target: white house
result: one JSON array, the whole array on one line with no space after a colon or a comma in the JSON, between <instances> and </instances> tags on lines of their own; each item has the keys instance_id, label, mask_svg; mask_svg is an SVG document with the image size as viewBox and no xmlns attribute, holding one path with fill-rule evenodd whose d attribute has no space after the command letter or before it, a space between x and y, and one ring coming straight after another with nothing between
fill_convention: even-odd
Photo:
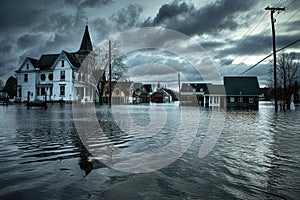
<instances>
[{"instance_id":1,"label":"white house","mask_svg":"<svg viewBox=\"0 0 300 200\"><path fill-rule=\"evenodd\" d=\"M83 77L87 75L80 74L79 69L84 60L93 49L89 33L88 27L86 24L85 30L79 50L75 52L69 52L63 51L58 54L44 54L38 59L27 57L16 72L17 79L18 83L17 96L16 100L21 101L34 101L38 100L57 101L61 100L70 101L80 100L83 101L92 101L94 97L94 92L85 82Z\"/></svg>"}]
</instances>

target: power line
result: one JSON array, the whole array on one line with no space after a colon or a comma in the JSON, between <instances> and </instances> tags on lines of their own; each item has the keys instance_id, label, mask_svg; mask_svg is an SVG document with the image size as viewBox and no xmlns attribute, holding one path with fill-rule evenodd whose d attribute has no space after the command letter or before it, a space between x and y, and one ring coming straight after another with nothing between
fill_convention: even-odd
<instances>
[{"instance_id":1,"label":"power line","mask_svg":"<svg viewBox=\"0 0 300 200\"><path fill-rule=\"evenodd\" d=\"M257 63L249 68L247 70L240 74L241 75L245 74L246 73L251 70L264 61L273 55L273 53L269 54L269 55L265 57ZM282 51L282 50L287 48L299 42L300 42L300 39L297 40L275 51L277 52Z\"/></svg>"},{"instance_id":2,"label":"power line","mask_svg":"<svg viewBox=\"0 0 300 200\"><path fill-rule=\"evenodd\" d=\"M250 35L258 26L264 19L267 15L267 13L265 13L259 22L254 26L246 32L245 33L242 37L244 37ZM256 35L255 38L256 38L262 34L264 30L268 27L268 23L264 28L260 33L261 34ZM245 40L240 40L242 41L238 42L237 46L236 44L237 47L242 44ZM250 45L250 43L248 43L246 47L245 47L238 51L241 51L243 49L247 49ZM239 57L241 56L237 56L231 61L233 62Z\"/></svg>"},{"instance_id":3,"label":"power line","mask_svg":"<svg viewBox=\"0 0 300 200\"><path fill-rule=\"evenodd\" d=\"M296 9L296 12L285 21L284 24L288 23L288 22L300 12L300 7L297 11ZM255 66L259 64L266 59L273 55L274 54L271 54L269 55L252 67L254 68ZM248 55L248 56L244 58L241 62L243 62L251 56L252 55ZM277 29L277 31L283 27L283 24L280 24ZM288 7L295 3L298 0L296 0L294 1L288 5ZM251 67L250 69L249 69L242 73L243 74L252 69ZM287 47L284 47L280 50L276 51L276 52L280 51L285 48ZM267 26L263 29L263 31L265 30ZM234 60L238 58L237 56ZM249 45L248 43L248 45L247 48ZM259 35L261 35L260 33ZM278 16L278 13L277 14Z\"/></svg>"},{"instance_id":4,"label":"power line","mask_svg":"<svg viewBox=\"0 0 300 200\"><path fill-rule=\"evenodd\" d=\"M277 85L276 64L276 43L275 32L274 17L274 13L276 12L285 11L285 7L282 8L278 7L269 7L269 6L265 8L265 10L270 11L271 16L271 20L272 36L272 40L273 46L272 44L273 50L273 65L274 83L274 92L275 108L275 112L279 111L278 110L277 97Z\"/></svg>"},{"instance_id":5,"label":"power line","mask_svg":"<svg viewBox=\"0 0 300 200\"><path fill-rule=\"evenodd\" d=\"M287 23L300 12L300 8L290 17L289 18L289 19L284 22L286 24ZM277 32L282 26L283 28L283 24L281 24L277 29Z\"/></svg>"},{"instance_id":6,"label":"power line","mask_svg":"<svg viewBox=\"0 0 300 200\"><path fill-rule=\"evenodd\" d=\"M267 15L267 13L265 13L261 15L261 20L245 32L244 33L241 38L244 38L248 36L252 33L254 32L254 31L258 26L264 19ZM239 40L235 46L235 48L230 50L231 51L226 53L229 55L233 53L235 53L239 51L239 52L246 47L243 46L240 50L238 50L238 48L241 44L245 42L245 39L241 40ZM237 55L233 60L232 58L232 62L238 58L239 56ZM247 47L250 45L248 42ZM267 25L266 27L263 29L266 29Z\"/></svg>"}]
</instances>

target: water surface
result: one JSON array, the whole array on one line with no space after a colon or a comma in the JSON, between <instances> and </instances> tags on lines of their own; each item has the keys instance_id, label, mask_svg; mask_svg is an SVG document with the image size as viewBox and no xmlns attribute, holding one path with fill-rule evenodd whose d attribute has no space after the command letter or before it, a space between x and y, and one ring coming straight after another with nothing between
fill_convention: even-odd
<instances>
[{"instance_id":1,"label":"water surface","mask_svg":"<svg viewBox=\"0 0 300 200\"><path fill-rule=\"evenodd\" d=\"M203 159L198 158L199 150L206 135L211 115L215 111L192 109L188 112L199 112L199 118L190 118L191 124L200 125L191 146L181 157L170 165L154 172L137 174L121 172L107 167L96 159L89 153L79 137L73 121L72 106L49 105L48 110L36 108L28 110L22 105L14 105L0 108L0 199L298 199L300 195L300 127L299 123L300 111L296 110L274 114L273 107L267 104L260 104L260 111L238 111L226 112L226 116L223 130L212 151ZM164 146L170 142L178 130L179 108L175 106L166 106L165 111L165 118L167 122L158 134L147 137L138 137L139 131L127 133L123 131L116 125L129 114L136 124L146 125L150 123L149 106L145 105L131 105L120 107L117 114L119 121L112 116L107 106L97 107L97 114L100 123L107 136L105 140L95 133L91 134L89 145L104 146L111 145L134 152L139 151L147 151ZM161 117L161 113L152 112L153 116Z\"/></svg>"}]
</instances>

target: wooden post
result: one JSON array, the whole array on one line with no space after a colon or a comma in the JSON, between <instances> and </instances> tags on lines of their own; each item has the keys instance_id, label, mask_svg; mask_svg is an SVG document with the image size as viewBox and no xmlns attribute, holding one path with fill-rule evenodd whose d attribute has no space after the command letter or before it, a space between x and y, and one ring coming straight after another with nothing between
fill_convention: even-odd
<instances>
[{"instance_id":1,"label":"wooden post","mask_svg":"<svg viewBox=\"0 0 300 200\"><path fill-rule=\"evenodd\" d=\"M275 107L275 112L279 111L278 110L277 92L277 85L276 62L276 45L275 30L274 19L273 15L275 11L283 11L286 9L284 8L272 8L268 6L268 7L265 8L265 10L270 10L271 17L272 33L273 52L274 66L273 64L274 76L274 89Z\"/></svg>"}]
</instances>

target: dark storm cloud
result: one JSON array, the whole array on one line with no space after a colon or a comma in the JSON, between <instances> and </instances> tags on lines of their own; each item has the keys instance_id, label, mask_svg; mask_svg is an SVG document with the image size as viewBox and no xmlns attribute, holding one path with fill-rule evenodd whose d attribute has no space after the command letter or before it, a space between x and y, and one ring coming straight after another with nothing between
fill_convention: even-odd
<instances>
[{"instance_id":1,"label":"dark storm cloud","mask_svg":"<svg viewBox=\"0 0 300 200\"><path fill-rule=\"evenodd\" d=\"M257 0L253 1L220 0L206 6L199 8L197 8L192 4L181 1L176 0L169 4L166 4L162 6L154 19L148 19L144 22L143 26L155 26L159 25L168 27L189 35L208 33L215 33L222 30L226 29L231 30L235 30L239 26L239 22L237 16L239 14L249 10L251 8L256 5Z\"/></svg>"},{"instance_id":2,"label":"dark storm cloud","mask_svg":"<svg viewBox=\"0 0 300 200\"><path fill-rule=\"evenodd\" d=\"M127 7L122 9L115 14L112 15L112 18L115 23L118 30L124 30L130 28L136 27L141 24L140 19L140 17L143 10L142 6L141 6L137 4L129 4L129 6Z\"/></svg>"},{"instance_id":3,"label":"dark storm cloud","mask_svg":"<svg viewBox=\"0 0 300 200\"><path fill-rule=\"evenodd\" d=\"M114 2L112 1L114 0L66 0L64 1L66 5L77 7L80 8L78 7L85 8L93 8L97 7L97 8L108 5Z\"/></svg>"},{"instance_id":4,"label":"dark storm cloud","mask_svg":"<svg viewBox=\"0 0 300 200\"><path fill-rule=\"evenodd\" d=\"M3 31L7 29L8 28L22 28L26 27L26 28L30 27L39 21L39 19L41 19L43 15L43 11L39 10L29 10L31 11L22 10L16 15L11 14L13 13L8 13L7 11L3 11L1 14L6 16L5 18L1 17L0 20L0 30Z\"/></svg>"},{"instance_id":5,"label":"dark storm cloud","mask_svg":"<svg viewBox=\"0 0 300 200\"><path fill-rule=\"evenodd\" d=\"M190 12L193 12L194 8L194 6L190 4L188 4L184 2L180 3L176 1L174 3L168 4L163 5L159 10L158 14L157 14L152 23L155 25L159 25L172 18L177 18Z\"/></svg>"},{"instance_id":6,"label":"dark storm cloud","mask_svg":"<svg viewBox=\"0 0 300 200\"><path fill-rule=\"evenodd\" d=\"M291 31L295 31L300 29L300 20L295 21L291 22L290 22L284 25L287 27L285 29L290 32Z\"/></svg>"},{"instance_id":7,"label":"dark storm cloud","mask_svg":"<svg viewBox=\"0 0 300 200\"><path fill-rule=\"evenodd\" d=\"M209 49L209 50L223 47L227 44L223 41L203 41L205 42L200 42L201 46L205 49Z\"/></svg>"},{"instance_id":8,"label":"dark storm cloud","mask_svg":"<svg viewBox=\"0 0 300 200\"><path fill-rule=\"evenodd\" d=\"M294 42L300 39L300 38L299 34L295 34L291 35L287 34L280 34L282 35L277 35L276 37L277 49L281 48ZM292 48L296 46L300 47L299 46L300 43L299 42L294 45L289 48Z\"/></svg>"},{"instance_id":9,"label":"dark storm cloud","mask_svg":"<svg viewBox=\"0 0 300 200\"><path fill-rule=\"evenodd\" d=\"M40 41L44 41L44 38L42 34L24 34L26 35L22 35L19 39L18 37L17 44L18 46L21 50L34 47L37 46Z\"/></svg>"},{"instance_id":10,"label":"dark storm cloud","mask_svg":"<svg viewBox=\"0 0 300 200\"><path fill-rule=\"evenodd\" d=\"M73 16L69 14L64 14L66 13L59 11L61 12L56 12L50 15L48 15L41 19L39 23L37 23L33 29L36 32L50 32L58 30L58 31L63 32L64 32L71 29L71 28L74 23L74 16Z\"/></svg>"},{"instance_id":11,"label":"dark storm cloud","mask_svg":"<svg viewBox=\"0 0 300 200\"><path fill-rule=\"evenodd\" d=\"M7 54L11 53L13 48L12 43L10 38L6 38L0 41L1 46L0 44L0 53L1 55L6 54Z\"/></svg>"},{"instance_id":12,"label":"dark storm cloud","mask_svg":"<svg viewBox=\"0 0 300 200\"><path fill-rule=\"evenodd\" d=\"M35 0L27 0L23 2L18 0L6 0L1 2L0 11L1 15L0 20L0 25L1 29L6 30L11 28L16 29L25 28L29 28L34 25L38 23L43 18L48 15L51 11L59 9L61 6L61 1L57 0L47 1L49 0L39 0L38 2Z\"/></svg>"},{"instance_id":13,"label":"dark storm cloud","mask_svg":"<svg viewBox=\"0 0 300 200\"><path fill-rule=\"evenodd\" d=\"M254 35L248 36L242 39L243 41L239 46L235 47L233 47L231 51L232 51L234 55L244 56L259 55L266 55L266 56L270 54L272 50L272 38L271 34L265 34L263 35ZM280 36L279 33L276 37L276 43L277 49L283 48L285 46L299 39L300 39L298 35L281 34ZM229 53L227 49L225 53L224 51L221 55L225 55Z\"/></svg>"},{"instance_id":14,"label":"dark storm cloud","mask_svg":"<svg viewBox=\"0 0 300 200\"><path fill-rule=\"evenodd\" d=\"M223 59L222 61L222 65L231 65L233 61L232 59Z\"/></svg>"},{"instance_id":15,"label":"dark storm cloud","mask_svg":"<svg viewBox=\"0 0 300 200\"><path fill-rule=\"evenodd\" d=\"M99 7L107 5L113 3L113 1L111 0L85 0L81 2L80 5L80 6L88 8L89 7Z\"/></svg>"},{"instance_id":16,"label":"dark storm cloud","mask_svg":"<svg viewBox=\"0 0 300 200\"><path fill-rule=\"evenodd\" d=\"M109 17L106 18L100 17L95 18L92 22L92 28L96 34L94 35L94 39L99 42L104 40L108 38L109 35L113 35L120 32L120 31L124 31L133 28L139 27L141 23L141 14L143 10L142 6L137 4L130 4L126 7L121 9Z\"/></svg>"},{"instance_id":17,"label":"dark storm cloud","mask_svg":"<svg viewBox=\"0 0 300 200\"><path fill-rule=\"evenodd\" d=\"M241 39L243 41L237 41L238 45L239 46L235 46L230 49L225 50L224 55L226 54L228 55L231 51L233 55L245 56L248 55L261 55L268 54L270 51L272 47L272 41L270 36L268 35L252 35Z\"/></svg>"},{"instance_id":18,"label":"dark storm cloud","mask_svg":"<svg viewBox=\"0 0 300 200\"><path fill-rule=\"evenodd\" d=\"M108 36L112 31L112 26L110 22L105 18L97 17L92 23L92 27L94 31L96 33L93 37L95 38L91 38L97 41L101 41L107 38Z\"/></svg>"}]
</instances>

